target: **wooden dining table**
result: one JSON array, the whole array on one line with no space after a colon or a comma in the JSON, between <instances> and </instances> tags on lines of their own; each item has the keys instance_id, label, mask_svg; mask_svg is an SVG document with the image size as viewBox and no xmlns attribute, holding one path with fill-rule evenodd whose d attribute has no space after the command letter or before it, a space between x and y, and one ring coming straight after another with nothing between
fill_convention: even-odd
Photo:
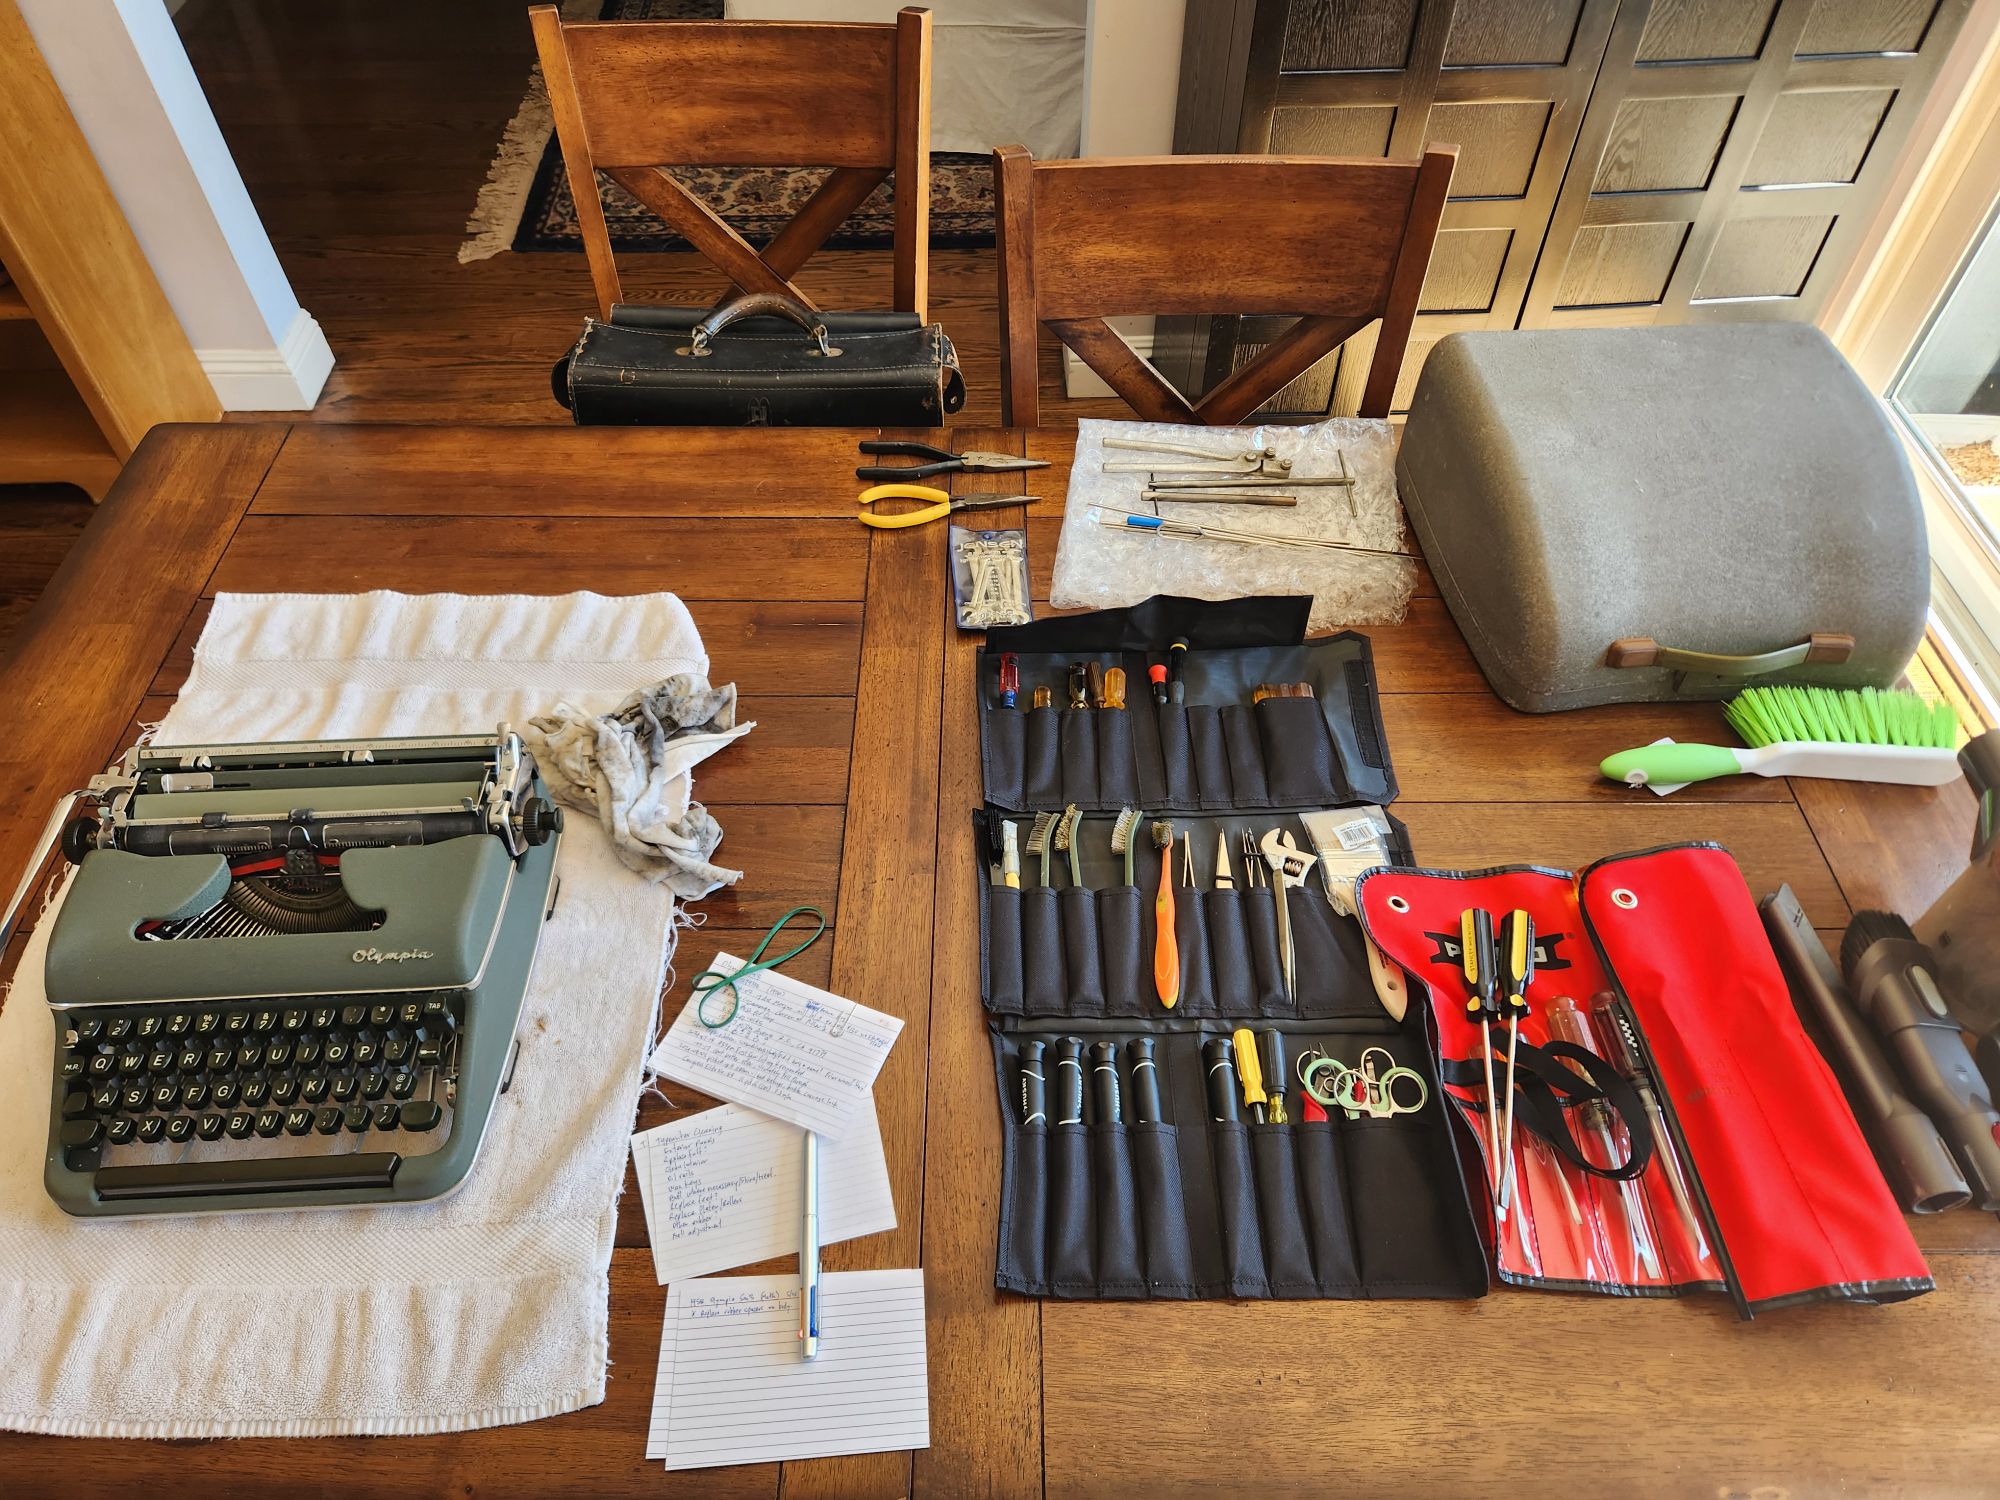
<instances>
[{"instance_id":1,"label":"wooden dining table","mask_svg":"<svg viewBox=\"0 0 2000 1500\"><path fill-rule=\"evenodd\" d=\"M1913 1221L1938 1289L1896 1307L1807 1306L1741 1321L1722 1295L1641 1301L1504 1288L1467 1302L1063 1302L999 1293L993 1284L1001 1141L987 1020L979 1005L975 645L950 619L945 526L874 532L855 523L857 431L510 428L247 424L156 429L143 443L28 621L0 676L0 884L10 890L49 807L158 719L184 679L212 601L220 592L676 592L693 612L720 682L735 681L755 732L699 768L697 794L727 830L722 856L746 877L701 903L707 923L682 933L666 1013L717 950L744 952L788 907L818 904L832 929L790 971L900 1016L906 1026L876 1089L898 1220L895 1230L827 1249L828 1269L923 1266L927 1296L931 1446L921 1451L667 1474L644 1454L663 1306L632 1181L621 1196L610 1273L611 1369L604 1403L562 1418L445 1436L300 1440L134 1441L0 1435L0 1495L134 1496L1112 1495L1229 1494L1787 1496L1853 1491L1933 1496L2000 1490L2000 1408L1988 1384L2000 1344L2000 1224L1969 1209ZM1612 852L1700 838L1727 846L1759 894L1787 881L1829 937L1863 906L1919 912L1965 859L1972 800L1962 783L1937 791L1747 777L1696 785L1666 800L1604 781L1594 766L1612 748L1722 732L1714 705L1622 706L1535 717L1508 710L1489 691L1427 573L1400 624L1369 627L1404 820L1420 864L1458 868L1530 861L1570 868ZM1048 459L1049 468L974 482L1042 498L986 524L1027 524L1035 596L1046 601L1075 432L955 429L949 442ZM642 1127L707 1104L680 1089L633 1103Z\"/></svg>"}]
</instances>

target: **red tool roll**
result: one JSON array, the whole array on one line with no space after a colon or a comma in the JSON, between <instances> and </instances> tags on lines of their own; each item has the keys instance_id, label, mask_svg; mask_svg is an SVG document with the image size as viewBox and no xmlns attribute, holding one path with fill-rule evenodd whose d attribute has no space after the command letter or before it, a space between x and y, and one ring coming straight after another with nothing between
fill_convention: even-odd
<instances>
[{"instance_id":1,"label":"red tool roll","mask_svg":"<svg viewBox=\"0 0 2000 1500\"><path fill-rule=\"evenodd\" d=\"M1513 1185L1505 1216L1489 1211L1490 1236L1503 1281L1641 1296L1726 1287L1745 1313L1811 1300L1897 1301L1932 1289L1926 1265L1830 1072L1800 1026L1747 885L1728 853L1715 845L1687 845L1609 858L1578 874L1527 867L1468 873L1380 869L1362 877L1357 896L1366 930L1379 947L1426 986L1447 1093L1456 1103L1460 1145L1498 1182L1488 1151L1481 1024L1468 1010L1459 940L1461 912L1483 906L1498 921L1516 907L1533 914L1538 958L1520 1038L1548 1074L1563 1080L1560 1035L1606 991L1628 1007L1658 1115L1641 1108L1632 1089L1608 1094L1578 1076L1574 1095L1517 1079ZM1628 1184L1578 1168L1565 1151L1605 1168L1620 1166L1655 1117L1669 1138ZM1603 1042L1613 1015L1600 1008L1589 1050L1615 1056ZM1559 1150L1533 1128L1536 1119L1570 1129ZM1504 1025L1494 1024L1495 1067L1507 1056Z\"/></svg>"}]
</instances>

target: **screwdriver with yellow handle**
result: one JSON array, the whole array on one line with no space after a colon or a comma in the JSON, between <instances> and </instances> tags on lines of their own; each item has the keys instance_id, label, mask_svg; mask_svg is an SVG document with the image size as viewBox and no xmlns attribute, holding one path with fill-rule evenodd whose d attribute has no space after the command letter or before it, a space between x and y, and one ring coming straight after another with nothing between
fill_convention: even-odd
<instances>
[{"instance_id":1,"label":"screwdriver with yellow handle","mask_svg":"<svg viewBox=\"0 0 2000 1500\"><path fill-rule=\"evenodd\" d=\"M1505 1010L1509 1026L1509 1049L1506 1068L1504 1117L1501 1142L1503 1170L1500 1188L1500 1202L1503 1209L1510 1203L1514 1171L1511 1149L1516 1059L1520 1021L1530 1013L1526 997L1536 968L1536 941L1533 917L1525 909L1510 910L1503 922L1502 947L1505 970Z\"/></svg>"},{"instance_id":2,"label":"screwdriver with yellow handle","mask_svg":"<svg viewBox=\"0 0 2000 1500\"><path fill-rule=\"evenodd\" d=\"M1461 964L1468 991L1467 1012L1479 1016L1483 1040L1486 1095L1486 1123L1493 1189L1496 1203L1502 1174L1492 1057L1491 1022L1500 1015L1498 1000L1498 968L1491 914L1480 908L1469 908L1462 911L1460 929Z\"/></svg>"},{"instance_id":3,"label":"screwdriver with yellow handle","mask_svg":"<svg viewBox=\"0 0 2000 1500\"><path fill-rule=\"evenodd\" d=\"M1236 1029L1232 1035L1232 1045L1244 1103L1250 1109L1253 1123L1266 1123L1267 1095L1263 1080L1262 1065L1254 1033L1248 1027Z\"/></svg>"}]
</instances>

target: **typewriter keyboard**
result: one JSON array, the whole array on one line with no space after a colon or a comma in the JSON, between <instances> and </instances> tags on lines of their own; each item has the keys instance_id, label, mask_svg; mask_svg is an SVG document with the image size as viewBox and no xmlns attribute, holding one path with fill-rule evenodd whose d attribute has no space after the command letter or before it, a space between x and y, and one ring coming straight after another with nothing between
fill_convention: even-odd
<instances>
[{"instance_id":1,"label":"typewriter keyboard","mask_svg":"<svg viewBox=\"0 0 2000 1500\"><path fill-rule=\"evenodd\" d=\"M411 1138L438 1131L455 1066L457 1017L447 996L435 994L364 1002L267 1001L95 1008L59 1014L56 1064L62 1092L60 1142L72 1168L84 1168L107 1147L387 1132Z\"/></svg>"}]
</instances>

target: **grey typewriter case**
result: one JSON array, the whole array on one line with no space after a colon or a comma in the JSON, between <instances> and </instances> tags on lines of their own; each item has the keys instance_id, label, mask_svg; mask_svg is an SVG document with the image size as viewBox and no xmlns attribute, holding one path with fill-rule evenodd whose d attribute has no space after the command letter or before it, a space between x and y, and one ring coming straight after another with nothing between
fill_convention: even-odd
<instances>
[{"instance_id":1,"label":"grey typewriter case","mask_svg":"<svg viewBox=\"0 0 2000 1500\"><path fill-rule=\"evenodd\" d=\"M294 1154L244 1158L264 1142L244 1141L231 1168L172 1176L184 1164L156 1158L143 1179L103 1169L97 1147L65 1147L60 1137L77 1084L54 1079L46 1184L54 1200L72 1215L117 1215L419 1201L451 1191L468 1173L512 1063L515 1030L544 920L554 903L561 821L518 738L502 726L498 736L136 749L78 798L89 809L63 826L59 842L77 869L49 938L44 984L55 1015L59 1069L84 1017L227 1012L265 1003L278 1015L313 1008L449 1006L453 1026L431 1081L449 1126L394 1153L365 1139L351 1155L334 1139L301 1138ZM296 1169L299 1162L356 1164L348 1175Z\"/></svg>"},{"instance_id":2,"label":"grey typewriter case","mask_svg":"<svg viewBox=\"0 0 2000 1500\"><path fill-rule=\"evenodd\" d=\"M1821 332L1799 324L1764 324L1460 333L1439 341L1421 375L1397 459L1400 495L1440 591L1494 691L1517 710L1548 711L1615 702L1721 698L1759 681L1888 686L1898 678L1922 637L1929 599L1929 557L1919 497L1901 445L1879 403Z\"/></svg>"}]
</instances>

